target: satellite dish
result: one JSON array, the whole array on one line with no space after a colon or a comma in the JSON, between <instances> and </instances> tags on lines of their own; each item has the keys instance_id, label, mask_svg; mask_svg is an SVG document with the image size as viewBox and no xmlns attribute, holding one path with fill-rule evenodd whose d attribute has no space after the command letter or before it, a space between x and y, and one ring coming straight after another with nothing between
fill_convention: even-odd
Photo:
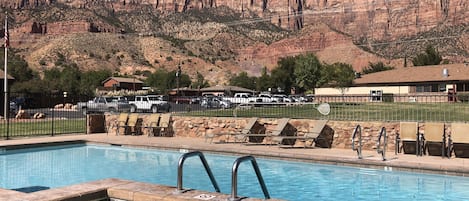
<instances>
[{"instance_id":1,"label":"satellite dish","mask_svg":"<svg viewBox=\"0 0 469 201\"><path fill-rule=\"evenodd\" d=\"M318 112L324 115L328 115L330 112L330 105L327 103L322 103L316 108L318 111Z\"/></svg>"}]
</instances>

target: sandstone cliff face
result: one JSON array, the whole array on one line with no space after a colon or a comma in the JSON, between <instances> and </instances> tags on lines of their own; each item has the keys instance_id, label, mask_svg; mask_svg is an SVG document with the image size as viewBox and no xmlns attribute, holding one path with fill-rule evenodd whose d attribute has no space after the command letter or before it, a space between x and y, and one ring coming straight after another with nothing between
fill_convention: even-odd
<instances>
[{"instance_id":1,"label":"sandstone cliff face","mask_svg":"<svg viewBox=\"0 0 469 201\"><path fill-rule=\"evenodd\" d=\"M182 47L181 56L185 50L197 55L189 59L202 66L210 66L204 71L214 71L221 66L235 73L241 70L258 73L263 66L270 68L275 66L278 59L284 56L291 56L307 52L314 52L323 60L330 63L339 61L352 64L357 71L366 66L369 61L374 62L384 58L389 63L401 65L404 58L419 51L425 44L414 44L424 38L431 42L439 39L437 49L446 52L445 58L458 63L469 57L467 26L469 22L469 2L465 0L0 0L0 7L13 9L19 12L33 12L34 8L49 8L55 6L60 7L48 15L42 14L33 16L16 14L15 21L24 23L13 28L12 35L17 34L18 38L25 37L29 34L56 35L71 33L102 32L120 33L125 28L142 36L168 36L176 40L188 41ZM199 19L182 21L170 17L176 14L186 14L196 10L213 10L227 7L238 17L230 21L207 22ZM293 32L286 38L284 33L275 33L262 30L253 22L270 22L276 26ZM159 63L151 64L155 66L174 65L163 62L161 58L172 56L159 53L158 57L148 56L147 60L151 63L159 58ZM63 7L77 8L73 17L67 17L68 10L64 11ZM252 25L251 29L233 28L240 24ZM120 15L115 22L105 18L115 15ZM80 17L80 11L89 13ZM57 16L67 16L61 19L53 18ZM99 17L88 17L95 14Z\"/></svg>"},{"instance_id":2,"label":"sandstone cliff face","mask_svg":"<svg viewBox=\"0 0 469 201\"><path fill-rule=\"evenodd\" d=\"M98 0L0 0L0 6L17 9L25 9L54 4L62 4L80 8L91 8L97 5L105 6L115 10L137 10L144 6L149 6L156 10L163 12L184 12L188 10L226 6L240 12L243 17L252 17L250 13L254 13L275 24L288 29L300 29L311 23L324 22L339 31L358 37L373 39L394 39L405 36L413 35L418 32L427 31L441 23L456 25L468 22L469 14L469 3L465 0L347 0L318 0L314 1L298 0L108 0L104 1Z\"/></svg>"}]
</instances>

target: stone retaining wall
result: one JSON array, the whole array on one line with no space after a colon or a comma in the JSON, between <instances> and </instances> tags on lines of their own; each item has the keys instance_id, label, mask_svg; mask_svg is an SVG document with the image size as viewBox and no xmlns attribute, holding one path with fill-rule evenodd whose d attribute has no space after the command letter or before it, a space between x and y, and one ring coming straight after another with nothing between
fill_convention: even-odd
<instances>
[{"instance_id":1,"label":"stone retaining wall","mask_svg":"<svg viewBox=\"0 0 469 201\"><path fill-rule=\"evenodd\" d=\"M399 122L369 122L347 121L328 121L326 127L323 131L333 136L332 145L333 148L338 148L351 149L351 138L354 128L359 124L362 128L363 150L373 150L376 146L377 140L381 127L385 126L388 138L388 142L387 151L393 152L395 147L395 137L399 130ZM240 132L247 122L248 118L213 117L194 117L172 116L172 136L190 137L197 138L204 138L208 135L218 133L231 133ZM301 136L311 128L314 127L315 120L307 119L292 119L288 122L297 129L297 134ZM267 131L274 129L277 124L278 119L266 118L259 118L258 122L265 127ZM116 119L118 115L106 115L106 125L108 125L108 131L111 135L116 133L116 128L111 126ZM140 114L140 126L145 126L150 114ZM148 135L148 130L142 127L140 132L144 135ZM419 131L424 133L424 124L420 123ZM119 133L123 133L122 129Z\"/></svg>"}]
</instances>

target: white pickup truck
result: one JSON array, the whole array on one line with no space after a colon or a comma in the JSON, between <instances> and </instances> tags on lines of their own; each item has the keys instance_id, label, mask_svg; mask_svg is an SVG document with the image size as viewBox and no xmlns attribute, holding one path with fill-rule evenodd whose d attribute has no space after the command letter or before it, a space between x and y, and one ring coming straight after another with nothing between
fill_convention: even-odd
<instances>
[{"instance_id":1,"label":"white pickup truck","mask_svg":"<svg viewBox=\"0 0 469 201\"><path fill-rule=\"evenodd\" d=\"M169 112L171 106L168 102L163 100L161 96L153 95L148 95L144 96L135 96L134 100L129 100L130 108L130 112L136 112L140 111L144 112L149 111L153 113L162 112Z\"/></svg>"}]
</instances>

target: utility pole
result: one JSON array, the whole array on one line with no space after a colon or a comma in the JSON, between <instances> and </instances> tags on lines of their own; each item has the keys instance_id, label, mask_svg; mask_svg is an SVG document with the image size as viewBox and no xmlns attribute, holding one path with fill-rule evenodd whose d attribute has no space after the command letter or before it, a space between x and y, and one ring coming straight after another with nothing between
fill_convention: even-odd
<instances>
[{"instance_id":1,"label":"utility pole","mask_svg":"<svg viewBox=\"0 0 469 201\"><path fill-rule=\"evenodd\" d=\"M178 69L176 73L176 86L177 84L176 88L177 86L176 90L176 94L177 98L179 96L180 78L182 72L181 70L181 66L179 62L178 67Z\"/></svg>"}]
</instances>

